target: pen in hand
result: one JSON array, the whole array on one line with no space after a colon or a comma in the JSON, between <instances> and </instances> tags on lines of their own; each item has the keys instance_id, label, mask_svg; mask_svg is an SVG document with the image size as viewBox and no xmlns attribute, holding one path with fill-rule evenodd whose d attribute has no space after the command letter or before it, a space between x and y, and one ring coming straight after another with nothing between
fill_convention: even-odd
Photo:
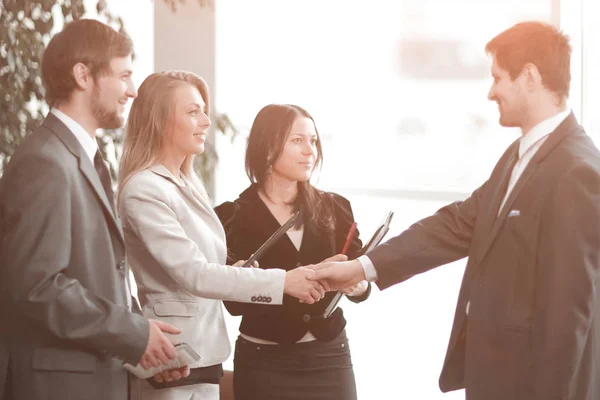
<instances>
[{"instance_id":1,"label":"pen in hand","mask_svg":"<svg viewBox=\"0 0 600 400\"><path fill-rule=\"evenodd\" d=\"M350 228L343 248L341 254L346 254L346 252L347 252L351 242L356 232L357 227L357 223L353 222Z\"/></svg>"}]
</instances>

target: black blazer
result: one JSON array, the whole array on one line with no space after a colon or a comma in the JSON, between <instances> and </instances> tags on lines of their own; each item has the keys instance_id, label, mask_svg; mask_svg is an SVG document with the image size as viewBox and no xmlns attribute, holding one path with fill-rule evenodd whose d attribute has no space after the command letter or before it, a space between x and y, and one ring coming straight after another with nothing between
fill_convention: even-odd
<instances>
[{"instance_id":1,"label":"black blazer","mask_svg":"<svg viewBox=\"0 0 600 400\"><path fill-rule=\"evenodd\" d=\"M328 341L337 337L347 324L339 307L328 319L318 317L334 294L330 292L318 303L311 305L301 303L295 298L284 294L283 305L277 306L224 301L226 308L233 315L243 315L240 332L256 337L280 343L294 344L309 331L318 339ZM290 270L298 266L317 263L342 251L350 227L354 220L351 207L348 200L336 194L321 192L321 200L330 204L335 220L335 233L330 235L312 231L305 228L300 249L297 250L287 235L274 244L261 258L259 262L261 268L279 268ZM258 195L257 185L252 185L241 194L237 200L221 204L215 210L222 222L226 233L230 262L248 258L281 226ZM349 258L354 258L362 245L357 233L347 252ZM356 302L364 301L370 292L370 286L363 295L348 299Z\"/></svg>"},{"instance_id":2,"label":"black blazer","mask_svg":"<svg viewBox=\"0 0 600 400\"><path fill-rule=\"evenodd\" d=\"M378 286L383 289L437 266L469 256L459 295L452 331L439 385L443 391L466 388L467 398L475 400L513 399L520 400L564 399L575 400L600 400L600 153L571 113L547 139L531 160L513 189L499 215L497 211L506 191L506 183L518 146L518 141L509 148L494 169L489 179L466 200L448 205L367 254L378 272ZM468 318L464 310L470 301Z\"/></svg>"}]
</instances>

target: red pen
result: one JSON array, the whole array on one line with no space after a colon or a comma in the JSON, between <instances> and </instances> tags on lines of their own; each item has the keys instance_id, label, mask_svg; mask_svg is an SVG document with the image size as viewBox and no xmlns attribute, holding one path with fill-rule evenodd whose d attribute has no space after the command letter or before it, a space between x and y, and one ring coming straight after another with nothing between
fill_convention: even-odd
<instances>
[{"instance_id":1,"label":"red pen","mask_svg":"<svg viewBox=\"0 0 600 400\"><path fill-rule=\"evenodd\" d=\"M346 254L346 253L353 238L356 232L357 227L357 223L353 222L350 228L341 254Z\"/></svg>"}]
</instances>

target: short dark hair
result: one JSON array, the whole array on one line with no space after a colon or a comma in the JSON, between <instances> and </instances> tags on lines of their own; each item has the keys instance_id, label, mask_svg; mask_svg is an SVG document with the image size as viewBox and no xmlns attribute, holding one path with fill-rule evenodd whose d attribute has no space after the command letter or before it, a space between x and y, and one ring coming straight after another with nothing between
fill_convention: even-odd
<instances>
[{"instance_id":1,"label":"short dark hair","mask_svg":"<svg viewBox=\"0 0 600 400\"><path fill-rule=\"evenodd\" d=\"M99 21L88 19L81 19L67 24L62 31L55 35L50 41L43 55L42 64L42 79L46 94L46 100L51 107L55 106L68 99L76 86L72 70L77 63L84 63L90 70L93 78L108 71L110 62L113 58L126 57L133 53L133 44L131 40L126 34L116 31L109 26Z\"/></svg>"},{"instance_id":2,"label":"short dark hair","mask_svg":"<svg viewBox=\"0 0 600 400\"><path fill-rule=\"evenodd\" d=\"M571 76L570 71L570 62L572 50L568 36L552 25L537 21L521 22L502 32L488 42L485 49L487 53L495 57L497 64L503 69L507 71L513 80L521 73L525 65L530 63L536 66L542 78L543 85L550 90L565 98L569 96Z\"/></svg>"}]
</instances>

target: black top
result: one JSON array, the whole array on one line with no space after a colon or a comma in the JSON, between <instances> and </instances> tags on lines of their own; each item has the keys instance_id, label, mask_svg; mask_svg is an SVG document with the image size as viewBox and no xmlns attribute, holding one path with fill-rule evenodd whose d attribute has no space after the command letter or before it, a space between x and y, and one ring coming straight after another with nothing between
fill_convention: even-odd
<instances>
[{"instance_id":1,"label":"black top","mask_svg":"<svg viewBox=\"0 0 600 400\"><path fill-rule=\"evenodd\" d=\"M301 303L294 297L284 295L283 304L278 306L224 301L226 308L233 315L243 315L240 332L255 337L284 344L295 343L309 331L319 340L328 341L337 337L346 325L342 310L338 307L330 317L326 319L319 317L336 292L328 292L323 300L312 305ZM302 265L315 264L342 251L349 230L354 220L349 201L343 197L332 193L320 192L321 200L329 203L335 222L335 232L330 234L312 231L305 226L300 249L297 249L286 234L259 259L260 268L280 268L290 270ZM230 262L248 258L280 227L279 223L259 196L257 190L257 185L252 185L241 194L237 200L221 204L215 210L225 229ZM347 252L349 259L355 258L362 245L357 233ZM368 289L362 296L347 297L354 302L364 301L370 295L370 284Z\"/></svg>"}]
</instances>

